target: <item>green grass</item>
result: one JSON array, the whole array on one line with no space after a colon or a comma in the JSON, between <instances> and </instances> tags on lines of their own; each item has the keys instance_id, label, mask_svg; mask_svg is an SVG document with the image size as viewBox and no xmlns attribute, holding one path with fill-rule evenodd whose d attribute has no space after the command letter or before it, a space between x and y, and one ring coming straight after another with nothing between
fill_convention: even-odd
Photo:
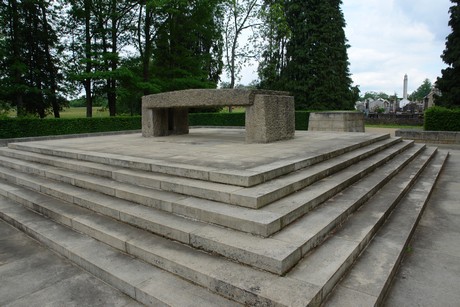
<instances>
[{"instance_id":1,"label":"green grass","mask_svg":"<svg viewBox=\"0 0 460 307\"><path fill-rule=\"evenodd\" d=\"M61 119L62 118L77 118L86 117L86 107L69 107L71 108L66 108L60 112ZM109 113L108 109L104 110L101 110L101 107L93 107L93 109L92 116L96 118L101 117L108 117ZM52 118L52 115L47 116Z\"/></svg>"},{"instance_id":2,"label":"green grass","mask_svg":"<svg viewBox=\"0 0 460 307\"><path fill-rule=\"evenodd\" d=\"M70 107L68 108L64 108L60 113L61 118L79 118L86 117L86 107ZM93 109L92 116L96 118L105 117L109 117L109 113L108 109L101 109L101 107L93 107ZM16 110L12 109L9 113L8 117L16 117ZM49 114L46 118L54 118L53 114Z\"/></svg>"},{"instance_id":3,"label":"green grass","mask_svg":"<svg viewBox=\"0 0 460 307\"><path fill-rule=\"evenodd\" d=\"M244 107L239 107L237 106L235 107L236 106L232 107L232 112L235 113L244 113L246 108ZM228 107L224 107L219 113L229 113Z\"/></svg>"}]
</instances>

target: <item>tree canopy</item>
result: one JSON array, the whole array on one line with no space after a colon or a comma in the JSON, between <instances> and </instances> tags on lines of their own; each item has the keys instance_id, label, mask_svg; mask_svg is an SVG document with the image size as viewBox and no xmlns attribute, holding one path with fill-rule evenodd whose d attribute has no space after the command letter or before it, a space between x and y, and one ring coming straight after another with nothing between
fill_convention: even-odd
<instances>
[{"instance_id":1,"label":"tree canopy","mask_svg":"<svg viewBox=\"0 0 460 307\"><path fill-rule=\"evenodd\" d=\"M451 107L460 107L460 9L459 5L460 1L456 0L450 0L454 4L450 8L450 17L449 26L451 27L452 31L447 37L445 49L441 57L448 66L447 68L442 70L442 76L436 80L436 86L441 92L442 96L437 97L435 100L436 105Z\"/></svg>"},{"instance_id":2,"label":"tree canopy","mask_svg":"<svg viewBox=\"0 0 460 307\"><path fill-rule=\"evenodd\" d=\"M341 7L342 1L338 0L291 0L287 1L268 1L268 21L273 22L273 26L268 28L271 35L269 43L266 47L265 57L261 72L262 86L274 86L292 92L295 97L297 108L322 109L349 109L353 108L356 90L352 90L347 51L348 47L344 31L345 23ZM281 30L275 30L277 25L281 25ZM278 10L281 5L284 9Z\"/></svg>"},{"instance_id":3,"label":"tree canopy","mask_svg":"<svg viewBox=\"0 0 460 307\"><path fill-rule=\"evenodd\" d=\"M425 79L421 85L413 92L409 95L409 100L413 101L417 101L422 102L425 97L431 92L433 86L430 80L429 79Z\"/></svg>"},{"instance_id":4,"label":"tree canopy","mask_svg":"<svg viewBox=\"0 0 460 307\"><path fill-rule=\"evenodd\" d=\"M0 106L17 108L18 116L32 115L42 117L51 114L57 117L69 98L85 102L88 117L92 117L92 107L102 102L109 110L111 116L123 113L140 113L141 95L190 88L216 88L225 69L230 75L229 86L234 87L240 70L246 59L256 57L260 59L259 71L261 88L286 90L294 93L298 108L333 109L350 109L359 91L358 87L352 88L348 68L347 46L344 31L345 22L340 7L342 2L338 0L321 1L317 0L154 0L132 1L98 0L0 0ZM243 31L252 31L252 37L260 39L256 42L241 43Z\"/></svg>"}]
</instances>

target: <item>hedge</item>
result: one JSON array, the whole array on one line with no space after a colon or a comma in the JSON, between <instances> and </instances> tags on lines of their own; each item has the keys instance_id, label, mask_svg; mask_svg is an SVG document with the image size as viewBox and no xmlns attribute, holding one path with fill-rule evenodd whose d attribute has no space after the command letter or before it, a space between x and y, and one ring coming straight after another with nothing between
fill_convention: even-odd
<instances>
[{"instance_id":1,"label":"hedge","mask_svg":"<svg viewBox=\"0 0 460 307\"><path fill-rule=\"evenodd\" d=\"M100 132L134 130L141 129L141 116L134 116L132 117L116 117L94 118L81 118L61 119L49 118L51 119L23 118L19 119L13 118L0 120L0 138L14 138L72 134L76 134Z\"/></svg>"},{"instance_id":2,"label":"hedge","mask_svg":"<svg viewBox=\"0 0 460 307\"><path fill-rule=\"evenodd\" d=\"M424 123L424 131L460 131L460 109L449 109L441 107L433 107L425 110Z\"/></svg>"},{"instance_id":3,"label":"hedge","mask_svg":"<svg viewBox=\"0 0 460 307\"><path fill-rule=\"evenodd\" d=\"M141 130L141 116L134 116L132 117L115 117L93 118L81 118L59 119L51 118L47 119L29 118L18 119L16 118L0 119L0 139L45 136L56 135L77 134L114 131L137 130ZM245 113L191 113L189 116L189 124L192 126L245 126ZM295 119L296 130L307 130L308 126L309 112L305 111L296 111Z\"/></svg>"},{"instance_id":4,"label":"hedge","mask_svg":"<svg viewBox=\"0 0 460 307\"><path fill-rule=\"evenodd\" d=\"M190 126L245 126L245 113L190 113L189 116L189 122ZM308 130L308 124L309 116L310 112L306 111L295 111L295 124L296 130Z\"/></svg>"}]
</instances>

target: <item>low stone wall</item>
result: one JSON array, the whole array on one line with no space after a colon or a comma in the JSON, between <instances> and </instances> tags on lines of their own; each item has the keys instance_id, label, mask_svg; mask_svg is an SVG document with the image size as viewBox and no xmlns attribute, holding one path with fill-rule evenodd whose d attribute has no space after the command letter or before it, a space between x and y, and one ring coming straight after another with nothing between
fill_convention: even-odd
<instances>
[{"instance_id":1,"label":"low stone wall","mask_svg":"<svg viewBox=\"0 0 460 307\"><path fill-rule=\"evenodd\" d=\"M309 124L308 131L326 131L349 132L365 132L364 123L364 114L360 112L346 111L333 111L331 112L314 112L310 113Z\"/></svg>"},{"instance_id":2,"label":"low stone wall","mask_svg":"<svg viewBox=\"0 0 460 307\"><path fill-rule=\"evenodd\" d=\"M376 125L398 125L419 126L423 126L424 122L423 114L386 114L370 113L365 119L365 124Z\"/></svg>"},{"instance_id":3,"label":"low stone wall","mask_svg":"<svg viewBox=\"0 0 460 307\"><path fill-rule=\"evenodd\" d=\"M409 130L395 130L395 137L401 137L404 139L409 139L414 140L418 142L430 143L439 144L460 144L460 132L442 131L431 131Z\"/></svg>"}]
</instances>

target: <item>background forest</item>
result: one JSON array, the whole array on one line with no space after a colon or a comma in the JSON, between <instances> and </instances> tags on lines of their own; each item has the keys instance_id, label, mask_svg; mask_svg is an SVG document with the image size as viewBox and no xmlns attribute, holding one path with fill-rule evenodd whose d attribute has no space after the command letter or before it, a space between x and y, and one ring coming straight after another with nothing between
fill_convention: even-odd
<instances>
[{"instance_id":1,"label":"background forest","mask_svg":"<svg viewBox=\"0 0 460 307\"><path fill-rule=\"evenodd\" d=\"M347 46L344 31L345 24L340 1L294 0L155 0L133 1L97 0L64 1L26 0L1 0L0 5L0 101L1 109L15 108L18 116L37 116L42 118L50 114L60 118L60 111L70 102L87 107L86 117L92 117L92 106L106 106L111 116L119 114L140 114L141 96L160 92L193 88L217 88L224 73L230 81L219 85L232 88L236 86L242 65L249 59L259 61L259 80L251 85L258 88L289 91L294 94L298 109L351 109L359 96L359 89L352 87L348 66Z\"/></svg>"}]
</instances>

